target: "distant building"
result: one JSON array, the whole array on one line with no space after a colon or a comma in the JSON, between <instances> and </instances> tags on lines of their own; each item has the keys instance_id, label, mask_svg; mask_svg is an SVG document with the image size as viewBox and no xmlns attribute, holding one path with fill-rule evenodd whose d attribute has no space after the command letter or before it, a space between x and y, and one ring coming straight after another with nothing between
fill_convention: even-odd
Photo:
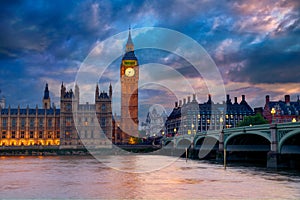
<instances>
[{"instance_id":1,"label":"distant building","mask_svg":"<svg viewBox=\"0 0 300 200\"><path fill-rule=\"evenodd\" d=\"M151 107L147 115L146 120L146 121L142 123L142 128L145 132L146 137L150 137L163 136L165 133L165 123L168 117L165 111L160 109L159 108L158 106L155 106Z\"/></svg>"},{"instance_id":2,"label":"distant building","mask_svg":"<svg viewBox=\"0 0 300 200\"><path fill-rule=\"evenodd\" d=\"M47 145L60 145L61 148L80 148L86 145L95 147L103 145L107 145L107 139L111 140L112 126L112 111L111 107L112 91L111 84L109 88L109 94L103 91L104 92L99 93L98 85L96 86L95 97L95 104L79 104L79 87L75 85L75 92L73 92L71 88L68 92L63 84L61 86L61 94L60 109L57 109L53 104L52 108L50 98L48 84L46 84L42 101L43 103L43 108L28 108L11 108L10 106L7 108L0 107L0 146L14 146Z\"/></svg>"},{"instance_id":3,"label":"distant building","mask_svg":"<svg viewBox=\"0 0 300 200\"><path fill-rule=\"evenodd\" d=\"M268 123L278 123L291 122L294 120L299 121L300 119L300 104L299 95L297 101L290 102L290 95L285 95L284 97L284 101L281 100L277 101L270 101L270 97L268 94L265 98L265 104L263 112L263 116L270 122ZM274 110L274 114L271 113L272 109Z\"/></svg>"},{"instance_id":4,"label":"distant building","mask_svg":"<svg viewBox=\"0 0 300 200\"><path fill-rule=\"evenodd\" d=\"M217 103L216 105L211 99L211 95L208 95L208 101L202 104L199 104L196 99L196 95L194 93L192 100L189 96L187 99L183 99L183 101L175 102L175 106L173 110L167 119L165 126L166 126L166 132L167 136L173 136L177 134L181 135L186 134L194 134L198 132L204 132L209 130L213 130L225 128L229 128L236 127L239 122L243 120L245 116L254 115L252 108L248 104L245 99L245 95L242 95L242 100L239 104L237 101L237 97L236 96L233 104L228 94L226 101L221 104Z\"/></svg>"}]
</instances>

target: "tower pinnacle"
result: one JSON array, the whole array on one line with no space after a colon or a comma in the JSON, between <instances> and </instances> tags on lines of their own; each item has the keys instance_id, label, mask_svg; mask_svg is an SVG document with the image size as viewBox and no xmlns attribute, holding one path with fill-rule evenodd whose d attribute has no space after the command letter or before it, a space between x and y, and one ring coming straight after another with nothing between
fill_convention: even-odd
<instances>
[{"instance_id":1,"label":"tower pinnacle","mask_svg":"<svg viewBox=\"0 0 300 200\"><path fill-rule=\"evenodd\" d=\"M126 45L126 52L134 51L134 45L132 41L131 34L131 29L129 26L129 30L128 39Z\"/></svg>"}]
</instances>

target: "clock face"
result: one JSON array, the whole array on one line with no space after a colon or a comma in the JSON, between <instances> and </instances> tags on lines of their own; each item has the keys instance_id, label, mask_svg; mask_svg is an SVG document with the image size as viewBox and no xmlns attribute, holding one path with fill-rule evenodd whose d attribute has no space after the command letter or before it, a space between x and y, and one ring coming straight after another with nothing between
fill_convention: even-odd
<instances>
[{"instance_id":1,"label":"clock face","mask_svg":"<svg viewBox=\"0 0 300 200\"><path fill-rule=\"evenodd\" d=\"M130 77L134 76L135 72L133 68L127 68L125 71L125 75L129 77Z\"/></svg>"}]
</instances>

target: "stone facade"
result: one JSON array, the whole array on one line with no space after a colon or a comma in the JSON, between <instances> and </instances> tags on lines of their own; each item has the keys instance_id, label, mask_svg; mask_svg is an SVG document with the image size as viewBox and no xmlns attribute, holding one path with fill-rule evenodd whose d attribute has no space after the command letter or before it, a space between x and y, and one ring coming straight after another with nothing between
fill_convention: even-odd
<instances>
[{"instance_id":1,"label":"stone facade","mask_svg":"<svg viewBox=\"0 0 300 200\"><path fill-rule=\"evenodd\" d=\"M224 128L229 128L236 127L239 122L243 120L245 116L254 115L252 108L248 104L245 99L245 95L242 95L242 100L239 104L237 101L237 96L232 104L229 94L227 97L226 102L215 104L212 100L211 95L208 95L208 101L204 103L199 104L196 99L195 93L192 98L183 99L183 101L175 102L175 106L170 114L167 119L166 124L166 132L167 136L181 135L190 134L195 134L198 132L204 132L210 130L220 130Z\"/></svg>"},{"instance_id":2,"label":"stone facade","mask_svg":"<svg viewBox=\"0 0 300 200\"><path fill-rule=\"evenodd\" d=\"M99 93L98 85L96 86L95 97L95 104L87 104L79 104L79 88L76 84L74 93L71 89L66 92L66 88L62 83L61 88L60 109L57 109L54 105L50 106L51 105L49 93L48 84L46 84L43 100L42 99L43 108L10 108L11 107L5 108L0 107L0 146L19 146L50 145L58 145L62 148L83 148L84 144L86 146L99 147L105 145L109 145L112 138L112 110L111 106L112 94L112 86L109 87L109 94L103 91L104 92Z\"/></svg>"}]
</instances>

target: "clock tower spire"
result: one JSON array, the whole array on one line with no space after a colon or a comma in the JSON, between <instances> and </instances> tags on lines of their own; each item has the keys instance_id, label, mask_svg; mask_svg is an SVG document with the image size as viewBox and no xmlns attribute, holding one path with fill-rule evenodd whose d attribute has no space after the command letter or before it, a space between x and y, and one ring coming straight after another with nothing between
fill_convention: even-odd
<instances>
[{"instance_id":1,"label":"clock tower spire","mask_svg":"<svg viewBox=\"0 0 300 200\"><path fill-rule=\"evenodd\" d=\"M131 29L129 26L129 32L127 41L126 46L126 52L134 51L134 45L132 41L131 34Z\"/></svg>"},{"instance_id":2,"label":"clock tower spire","mask_svg":"<svg viewBox=\"0 0 300 200\"><path fill-rule=\"evenodd\" d=\"M130 140L130 138L138 137L138 92L139 70L138 60L134 53L134 45L131 36L131 29L129 28L128 38L125 49L125 53L122 59L122 62L120 66L121 93L121 121L120 125L121 131L121 141L117 141L125 144L135 140Z\"/></svg>"}]
</instances>

